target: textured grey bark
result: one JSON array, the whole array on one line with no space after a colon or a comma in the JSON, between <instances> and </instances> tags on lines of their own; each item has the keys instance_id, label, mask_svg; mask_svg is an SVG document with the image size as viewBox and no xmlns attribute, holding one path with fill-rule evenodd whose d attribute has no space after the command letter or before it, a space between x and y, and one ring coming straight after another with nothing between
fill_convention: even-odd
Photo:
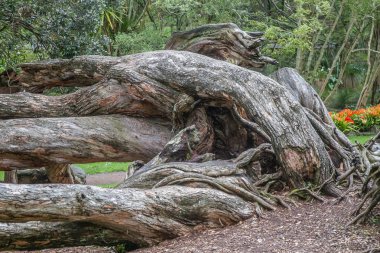
<instances>
[{"instance_id":1,"label":"textured grey bark","mask_svg":"<svg viewBox=\"0 0 380 253\"><path fill-rule=\"evenodd\" d=\"M264 39L262 38L263 32L250 32L242 31L236 24L230 23L226 23L222 24L212 24L204 25L188 31L174 33L166 45L164 49L187 51L205 55L215 59L226 61L250 69L262 69L267 63L272 64L277 64L277 61L268 57L261 55L260 48L261 44Z\"/></svg>"},{"instance_id":2,"label":"textured grey bark","mask_svg":"<svg viewBox=\"0 0 380 253\"><path fill-rule=\"evenodd\" d=\"M47 174L47 169L43 167L44 168L32 169L28 169L18 170L17 173L17 182L20 184L44 184L49 183L48 172ZM79 167L72 165L70 165L71 175L73 178L74 183L82 184L86 184L86 174L84 170Z\"/></svg>"},{"instance_id":3,"label":"textured grey bark","mask_svg":"<svg viewBox=\"0 0 380 253\"><path fill-rule=\"evenodd\" d=\"M142 119L119 116L96 116L98 117L68 118L13 119L0 122L0 131L2 138L0 145L0 168L7 170L14 168L26 168L48 166L54 164L82 163L100 161L121 161L142 160L147 161L158 153L170 138L170 129L162 120Z\"/></svg>"},{"instance_id":4,"label":"textured grey bark","mask_svg":"<svg viewBox=\"0 0 380 253\"><path fill-rule=\"evenodd\" d=\"M117 63L118 59L112 57L100 56L83 56L75 58L74 60L50 60L37 63L29 63L21 64L22 71L18 78L18 80L23 90L35 93L42 92L46 89L57 86L59 83L59 86L86 86L94 84L100 81L111 66Z\"/></svg>"},{"instance_id":5,"label":"textured grey bark","mask_svg":"<svg viewBox=\"0 0 380 253\"><path fill-rule=\"evenodd\" d=\"M305 79L300 75L298 71L292 68L282 68L270 75L270 77L277 81L280 84L286 87L287 89L300 104L304 107L309 109L315 113L326 123L330 125L334 125L333 124L332 120L328 113L328 111L323 102L318 95L311 85L307 83Z\"/></svg>"},{"instance_id":6,"label":"textured grey bark","mask_svg":"<svg viewBox=\"0 0 380 253\"><path fill-rule=\"evenodd\" d=\"M105 242L98 241L103 245L110 238L115 240L115 233L119 233L124 242L128 242L143 246L151 245L166 239L189 233L195 226L204 224L208 227L218 227L232 224L252 216L254 208L251 204L236 196L212 189L184 187L180 186L169 186L150 190L128 189L119 190L115 189L105 189L89 186L72 185L68 186L60 185L41 185L37 186L0 184L0 190L3 194L0 198L0 221L5 222L51 221L74 222L89 222L97 227L102 225L108 233L108 229L117 231L109 235L103 234ZM2 250L15 247L14 237L7 238L11 243L5 245ZM45 247L57 246L57 242L51 241L47 238ZM65 245L66 237L60 246L70 245L70 241ZM82 232L86 233L86 229L78 231L79 236ZM23 247L30 249L33 243ZM61 233L66 230L63 226ZM15 231L15 227L10 229ZM73 244L78 246L78 242Z\"/></svg>"},{"instance_id":7,"label":"textured grey bark","mask_svg":"<svg viewBox=\"0 0 380 253\"><path fill-rule=\"evenodd\" d=\"M29 222L25 223L0 223L0 248L3 250L35 250L44 249L47 245L51 248L58 248L68 246L102 245L106 244L109 246L125 243L126 239L122 233L109 229L84 222ZM130 248L136 248L137 246L131 243L129 243Z\"/></svg>"},{"instance_id":8,"label":"textured grey bark","mask_svg":"<svg viewBox=\"0 0 380 253\"><path fill-rule=\"evenodd\" d=\"M322 182L329 178L333 172L331 162L325 149L323 143L310 123L302 107L285 88L273 80L258 73L246 70L224 62L210 60L203 56L185 52L177 52L163 51L146 54L133 55L125 57L125 63L110 69L110 73L117 73L125 69L133 70L160 82L169 82L178 89L186 92L202 100L212 99L218 101L222 101L226 105L236 103L242 107L250 120L255 122L270 136L277 158L292 186L299 186L303 178ZM319 174L316 179L315 174Z\"/></svg>"}]
</instances>

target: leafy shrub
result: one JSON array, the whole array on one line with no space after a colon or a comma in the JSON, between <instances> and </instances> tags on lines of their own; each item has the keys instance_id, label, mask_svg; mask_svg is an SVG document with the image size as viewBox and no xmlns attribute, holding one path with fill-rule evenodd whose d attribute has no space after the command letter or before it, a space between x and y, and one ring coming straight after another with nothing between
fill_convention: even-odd
<instances>
[{"instance_id":1,"label":"leafy shrub","mask_svg":"<svg viewBox=\"0 0 380 253\"><path fill-rule=\"evenodd\" d=\"M150 27L139 32L123 33L116 35L116 41L114 46L118 55L124 55L137 53L164 49L164 47L168 39L171 35L169 30L165 30L161 33L160 31Z\"/></svg>"},{"instance_id":2,"label":"leafy shrub","mask_svg":"<svg viewBox=\"0 0 380 253\"><path fill-rule=\"evenodd\" d=\"M330 117L331 116L335 124L339 129L345 133L355 131L367 131L371 130L375 126L380 125L380 103L379 105L367 108L368 109L361 109L357 110L345 109L337 113L330 113Z\"/></svg>"},{"instance_id":3,"label":"leafy shrub","mask_svg":"<svg viewBox=\"0 0 380 253\"><path fill-rule=\"evenodd\" d=\"M61 0L57 1L49 0L36 0L32 1L10 0L2 0L0 11L0 70L13 68L21 62L50 57L53 58L61 57L68 58L76 55L89 54L100 54L104 52L105 38L99 34L99 30L100 22L99 15L105 7L105 0L89 0L83 1Z\"/></svg>"},{"instance_id":4,"label":"leafy shrub","mask_svg":"<svg viewBox=\"0 0 380 253\"><path fill-rule=\"evenodd\" d=\"M355 89L340 89L333 95L328 104L329 109L330 108L341 109L352 107L354 107L359 97L360 93L361 92Z\"/></svg>"}]
</instances>

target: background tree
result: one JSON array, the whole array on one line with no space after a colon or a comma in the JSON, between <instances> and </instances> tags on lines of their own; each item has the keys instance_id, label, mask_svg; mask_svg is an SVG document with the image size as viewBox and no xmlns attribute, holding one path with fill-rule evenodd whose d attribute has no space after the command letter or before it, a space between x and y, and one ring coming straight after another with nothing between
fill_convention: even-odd
<instances>
[{"instance_id":1,"label":"background tree","mask_svg":"<svg viewBox=\"0 0 380 253\"><path fill-rule=\"evenodd\" d=\"M64 57L66 58L81 54L98 53L102 53L102 38L97 35L100 24L99 13L105 6L104 2L95 0L79 1L70 1L66 0L56 1L13 1L3 0L0 12L0 26L1 38L0 49L3 68L7 68L22 60L41 57Z\"/></svg>"}]
</instances>

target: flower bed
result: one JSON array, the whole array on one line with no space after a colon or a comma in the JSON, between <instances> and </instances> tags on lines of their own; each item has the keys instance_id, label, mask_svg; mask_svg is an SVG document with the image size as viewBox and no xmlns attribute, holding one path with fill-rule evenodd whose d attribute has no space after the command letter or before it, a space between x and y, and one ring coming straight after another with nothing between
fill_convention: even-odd
<instances>
[{"instance_id":1,"label":"flower bed","mask_svg":"<svg viewBox=\"0 0 380 253\"><path fill-rule=\"evenodd\" d=\"M329 113L333 120L335 124L339 129L345 133L352 132L367 132L373 130L375 127L380 125L380 104L375 106L364 109L353 110L349 109L345 109L339 112L335 113Z\"/></svg>"}]
</instances>

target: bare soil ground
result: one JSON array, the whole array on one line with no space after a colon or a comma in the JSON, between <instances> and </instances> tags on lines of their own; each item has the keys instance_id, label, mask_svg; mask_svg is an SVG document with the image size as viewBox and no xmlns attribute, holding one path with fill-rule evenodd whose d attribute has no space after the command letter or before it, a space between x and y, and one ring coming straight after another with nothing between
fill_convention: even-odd
<instances>
[{"instance_id":1,"label":"bare soil ground","mask_svg":"<svg viewBox=\"0 0 380 253\"><path fill-rule=\"evenodd\" d=\"M87 184L92 185L110 184L121 183L125 178L126 173L124 172L112 172L108 173L104 173L89 175L87 175L86 180Z\"/></svg>"},{"instance_id":2,"label":"bare soil ground","mask_svg":"<svg viewBox=\"0 0 380 253\"><path fill-rule=\"evenodd\" d=\"M350 211L355 207L351 199L333 206L332 200L326 203L299 203L298 207L294 207L290 210L284 209L266 213L264 219L253 218L245 221L237 225L222 229L210 230L165 242L152 248L137 250L136 253L181 252L197 253L204 252L218 252L222 253L239 252L322 252L367 252L374 250L373 252L380 252L380 224L354 226L346 227L347 222L350 220Z\"/></svg>"},{"instance_id":3,"label":"bare soil ground","mask_svg":"<svg viewBox=\"0 0 380 253\"><path fill-rule=\"evenodd\" d=\"M365 225L345 226L351 218L350 214L360 200L351 197L335 205L333 199L327 199L325 203L315 202L298 202L290 210L281 208L275 211L264 213L265 217L260 219L252 218L233 226L219 229L205 230L201 229L191 234L175 239L166 241L154 247L136 250L132 253L227 253L237 252L242 253L256 252L260 253L269 252L293 253L314 252L340 252L344 253L355 252L380 252L380 216ZM98 247L77 247L38 251L42 253L77 253L81 252L92 253L103 253L114 252L112 248ZM96 182L96 184L105 184L118 182L120 175L116 175L111 182ZM98 178L107 178L112 176L99 174ZM380 206L376 211L380 214Z\"/></svg>"}]
</instances>

